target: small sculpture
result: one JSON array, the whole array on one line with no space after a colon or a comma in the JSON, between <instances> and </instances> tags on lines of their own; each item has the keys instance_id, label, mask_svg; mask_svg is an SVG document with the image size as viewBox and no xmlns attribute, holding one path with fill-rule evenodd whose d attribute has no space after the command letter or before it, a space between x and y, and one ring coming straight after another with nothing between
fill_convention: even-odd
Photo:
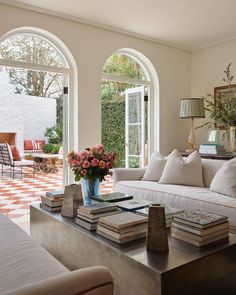
<instances>
[{"instance_id":1,"label":"small sculpture","mask_svg":"<svg viewBox=\"0 0 236 295\"><path fill-rule=\"evenodd\" d=\"M82 206L83 204L83 198L82 193L81 184L74 184L66 186L65 185L65 190L62 207L61 214L62 216L67 217L75 217L77 214L77 210L81 204Z\"/></svg>"},{"instance_id":2,"label":"small sculpture","mask_svg":"<svg viewBox=\"0 0 236 295\"><path fill-rule=\"evenodd\" d=\"M159 204L153 204L149 206L148 223L148 227L147 242L146 246L148 251L155 251L160 252L169 251L167 232L165 215L165 211L164 207Z\"/></svg>"}]
</instances>

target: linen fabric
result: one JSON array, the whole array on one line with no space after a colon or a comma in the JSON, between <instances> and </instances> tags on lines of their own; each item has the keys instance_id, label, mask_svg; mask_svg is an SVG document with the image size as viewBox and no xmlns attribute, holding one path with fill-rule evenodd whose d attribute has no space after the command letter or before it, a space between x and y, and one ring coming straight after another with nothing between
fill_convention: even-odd
<instances>
[{"instance_id":1,"label":"linen fabric","mask_svg":"<svg viewBox=\"0 0 236 295\"><path fill-rule=\"evenodd\" d=\"M158 182L160 179L166 163L167 159L158 152L156 150L151 156L147 167L143 177L142 180L147 181L154 181Z\"/></svg>"},{"instance_id":2,"label":"linen fabric","mask_svg":"<svg viewBox=\"0 0 236 295\"><path fill-rule=\"evenodd\" d=\"M156 203L162 204L176 208L180 209L196 211L196 210L200 210L217 214L227 216L229 217L229 221L231 225L236 227L236 198L234 198L209 190L209 188L201 187L188 186L167 184L160 184L160 182L142 181L137 180L135 181L120 181L116 183L114 188L116 192L117 191L131 195L134 195L136 199L147 200Z\"/></svg>"},{"instance_id":3,"label":"linen fabric","mask_svg":"<svg viewBox=\"0 0 236 295\"><path fill-rule=\"evenodd\" d=\"M226 195L231 197L236 198L236 158L235 158L231 160L230 160L223 164L223 166L218 170L213 179L210 186L210 190Z\"/></svg>"},{"instance_id":4,"label":"linen fabric","mask_svg":"<svg viewBox=\"0 0 236 295\"><path fill-rule=\"evenodd\" d=\"M161 177L159 182L165 184L174 184L191 186L204 187L203 181L202 166L202 161L198 151L195 151L189 155L185 160L178 151L174 150L169 156L168 158Z\"/></svg>"}]
</instances>

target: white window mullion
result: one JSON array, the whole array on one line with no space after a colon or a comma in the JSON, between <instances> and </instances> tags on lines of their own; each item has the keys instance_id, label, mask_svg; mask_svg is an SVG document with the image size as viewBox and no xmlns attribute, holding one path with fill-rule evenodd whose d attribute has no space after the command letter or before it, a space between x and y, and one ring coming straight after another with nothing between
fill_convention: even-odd
<instances>
[{"instance_id":1,"label":"white window mullion","mask_svg":"<svg viewBox=\"0 0 236 295\"><path fill-rule=\"evenodd\" d=\"M62 74L71 74L71 69L67 68L56 67L54 66L49 66L37 64L27 62L11 60L9 59L4 59L0 58L0 66L16 68L21 68L38 71L46 72L50 72Z\"/></svg>"}]
</instances>

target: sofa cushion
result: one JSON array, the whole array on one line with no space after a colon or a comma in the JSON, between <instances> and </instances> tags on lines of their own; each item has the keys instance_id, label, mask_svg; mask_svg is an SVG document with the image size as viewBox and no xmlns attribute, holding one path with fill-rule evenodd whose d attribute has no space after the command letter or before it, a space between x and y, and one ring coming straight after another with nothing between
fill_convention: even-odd
<instances>
[{"instance_id":1,"label":"sofa cushion","mask_svg":"<svg viewBox=\"0 0 236 295\"><path fill-rule=\"evenodd\" d=\"M203 183L202 168L202 163L201 158L198 152L196 151L192 153L186 158L184 159L178 151L174 150L168 158L161 177L159 181L160 183L171 184L176 184L192 186L197 186L201 187L205 185Z\"/></svg>"},{"instance_id":2,"label":"sofa cushion","mask_svg":"<svg viewBox=\"0 0 236 295\"><path fill-rule=\"evenodd\" d=\"M142 180L147 181L159 181L163 172L167 159L158 152L156 150L151 156L149 162Z\"/></svg>"},{"instance_id":3,"label":"sofa cushion","mask_svg":"<svg viewBox=\"0 0 236 295\"><path fill-rule=\"evenodd\" d=\"M217 172L222 166L223 164L227 162L228 161L222 160L206 159L202 159L202 164L203 176L204 186L208 188L209 188L214 177Z\"/></svg>"},{"instance_id":4,"label":"sofa cushion","mask_svg":"<svg viewBox=\"0 0 236 295\"><path fill-rule=\"evenodd\" d=\"M214 177L210 186L210 189L213 191L230 196L234 198L236 198L236 158L233 159L225 163L217 172Z\"/></svg>"},{"instance_id":5,"label":"sofa cushion","mask_svg":"<svg viewBox=\"0 0 236 295\"><path fill-rule=\"evenodd\" d=\"M4 215L0 214L0 289L2 294L10 289L18 288L22 286L43 280L55 275L59 275L69 271L60 263L44 249L40 246L34 243L25 232Z\"/></svg>"},{"instance_id":6,"label":"sofa cushion","mask_svg":"<svg viewBox=\"0 0 236 295\"><path fill-rule=\"evenodd\" d=\"M232 225L236 226L236 199L231 197L214 192L210 191L208 188L200 187L196 187L176 185L161 184L156 182L142 181L118 181L115 186L115 190L121 192L133 195L137 198L143 199L151 201L165 204L176 208L188 210L198 210L198 209L218 214L224 215L229 217L229 220Z\"/></svg>"}]
</instances>

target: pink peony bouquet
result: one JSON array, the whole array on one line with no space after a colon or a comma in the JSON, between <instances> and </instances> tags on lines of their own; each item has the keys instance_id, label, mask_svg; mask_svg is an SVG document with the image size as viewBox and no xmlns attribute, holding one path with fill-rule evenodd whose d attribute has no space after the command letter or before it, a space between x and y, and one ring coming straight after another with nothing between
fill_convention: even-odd
<instances>
[{"instance_id":1,"label":"pink peony bouquet","mask_svg":"<svg viewBox=\"0 0 236 295\"><path fill-rule=\"evenodd\" d=\"M97 144L96 146L82 150L76 153L73 151L67 155L68 163L73 172L75 176L75 181L79 181L82 178L92 180L99 178L100 182L105 179L103 178L109 174L109 169L113 168L116 155L114 152L109 153L104 151L104 146L101 144Z\"/></svg>"}]
</instances>

